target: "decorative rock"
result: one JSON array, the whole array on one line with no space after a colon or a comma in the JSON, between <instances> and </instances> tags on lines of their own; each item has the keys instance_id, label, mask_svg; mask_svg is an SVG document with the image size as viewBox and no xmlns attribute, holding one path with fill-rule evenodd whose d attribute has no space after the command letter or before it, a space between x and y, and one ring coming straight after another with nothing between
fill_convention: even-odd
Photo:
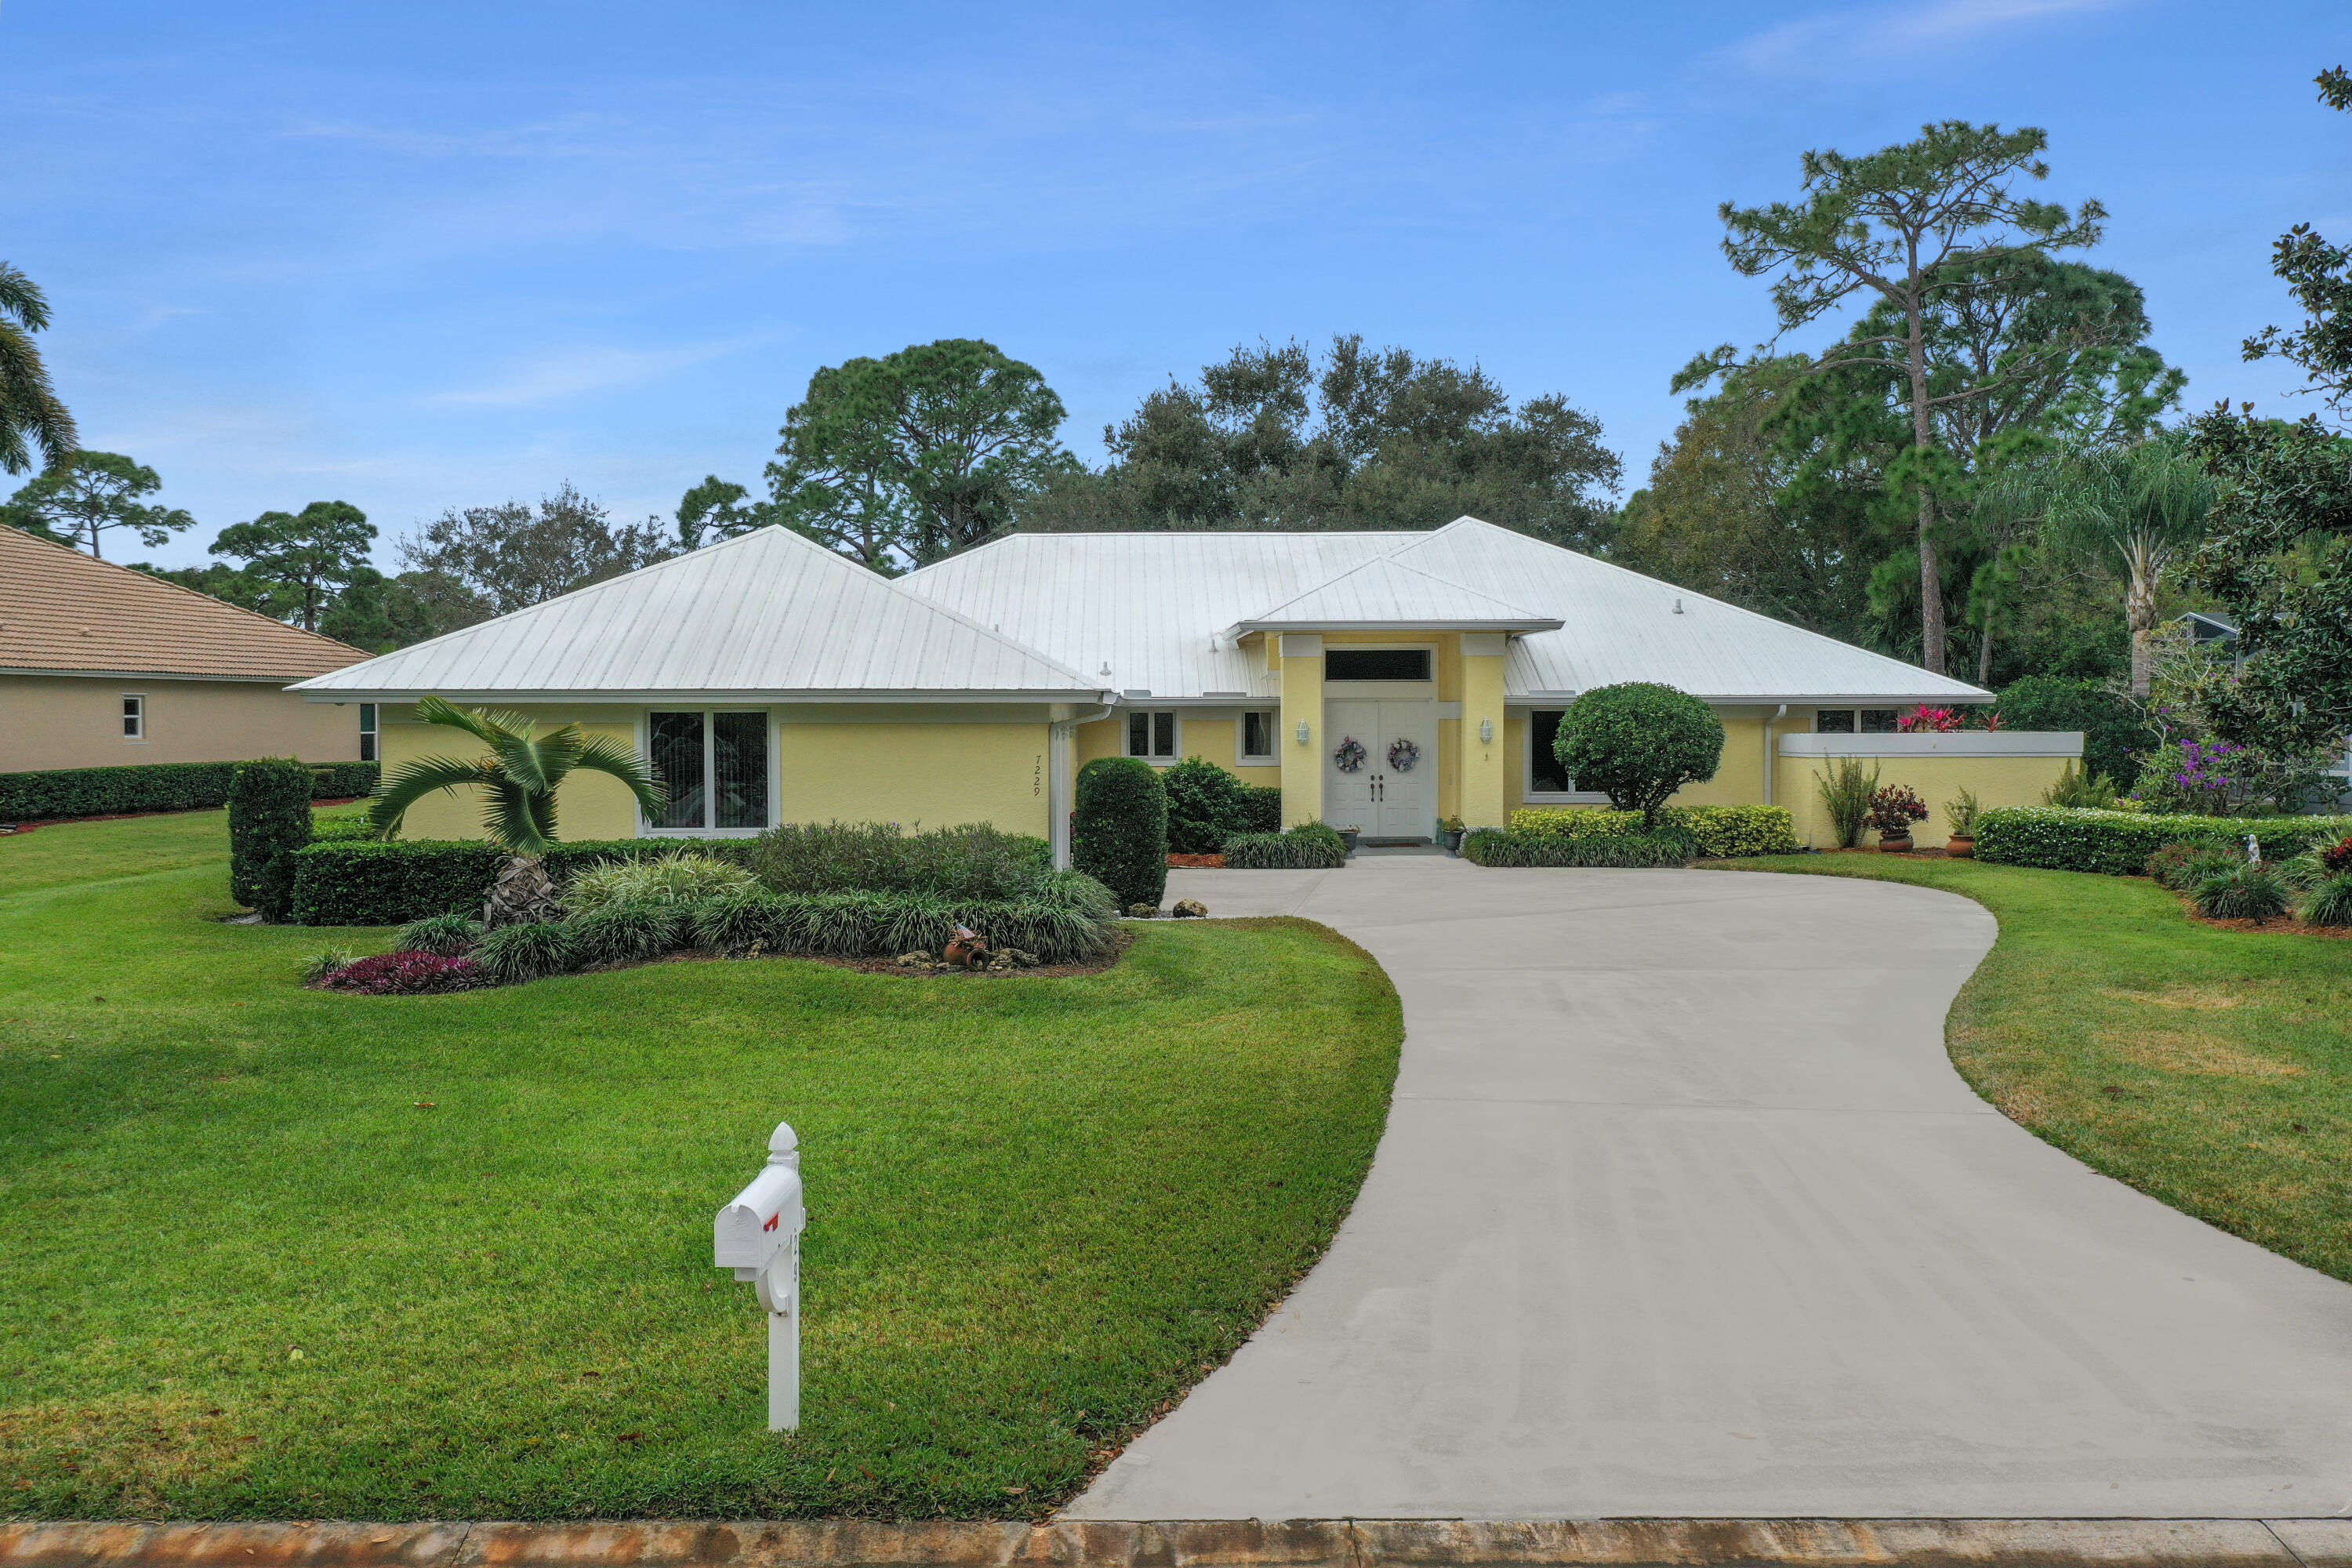
<instances>
[{"instance_id":1,"label":"decorative rock","mask_svg":"<svg viewBox=\"0 0 2352 1568\"><path fill-rule=\"evenodd\" d=\"M1159 918L1160 910L1156 905L1138 902L1128 907L1126 913L1129 918L1142 919Z\"/></svg>"},{"instance_id":2,"label":"decorative rock","mask_svg":"<svg viewBox=\"0 0 2352 1568\"><path fill-rule=\"evenodd\" d=\"M1005 949L999 957L1009 962L1014 966L1024 968L1038 967L1043 962L1037 954L1018 949Z\"/></svg>"},{"instance_id":3,"label":"decorative rock","mask_svg":"<svg viewBox=\"0 0 2352 1568\"><path fill-rule=\"evenodd\" d=\"M899 954L896 961L898 965L906 967L929 967L934 962L932 954L926 951L917 950Z\"/></svg>"},{"instance_id":4,"label":"decorative rock","mask_svg":"<svg viewBox=\"0 0 2352 1568\"><path fill-rule=\"evenodd\" d=\"M1185 899L1177 901L1172 907L1172 915L1176 918L1205 918L1209 912L1204 904L1196 900Z\"/></svg>"}]
</instances>

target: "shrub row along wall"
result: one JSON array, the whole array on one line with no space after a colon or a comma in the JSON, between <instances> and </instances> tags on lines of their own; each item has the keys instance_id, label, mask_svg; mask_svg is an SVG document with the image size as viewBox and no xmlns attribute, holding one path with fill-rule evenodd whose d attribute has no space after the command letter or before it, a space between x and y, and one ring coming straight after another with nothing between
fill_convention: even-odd
<instances>
[{"instance_id":1,"label":"shrub row along wall","mask_svg":"<svg viewBox=\"0 0 2352 1568\"><path fill-rule=\"evenodd\" d=\"M1663 826L1690 840L1703 858L1720 858L1792 853L1800 848L1792 814L1784 807L1761 805L1667 807L1660 814ZM1507 824L1512 835L1567 840L1639 835L1643 819L1641 813L1594 807L1525 807L1511 813ZM1608 862L1522 862L1563 864Z\"/></svg>"},{"instance_id":2,"label":"shrub row along wall","mask_svg":"<svg viewBox=\"0 0 2352 1568\"><path fill-rule=\"evenodd\" d=\"M2325 816L2245 818L2154 815L2146 813L2040 806L1999 808L1985 812L1977 821L1975 856L1979 860L2019 866L2120 875L2141 874L2155 851L2173 843L2222 843L2242 847L2246 835L2253 835L2265 859L2286 859L2303 852L2318 837L2340 837L2352 833L2352 817Z\"/></svg>"},{"instance_id":3,"label":"shrub row along wall","mask_svg":"<svg viewBox=\"0 0 2352 1568\"><path fill-rule=\"evenodd\" d=\"M435 840L391 841L325 839L296 852L290 918L296 923L310 925L393 925L451 911L478 911L506 853L488 841ZM587 866L677 851L678 843L663 839L563 842L542 858L547 870L559 883ZM748 864L753 840L711 840L694 843L697 853Z\"/></svg>"},{"instance_id":4,"label":"shrub row along wall","mask_svg":"<svg viewBox=\"0 0 2352 1568\"><path fill-rule=\"evenodd\" d=\"M0 773L0 821L21 822L51 818L218 808L227 804L237 762L147 764ZM377 763L312 763L312 799L335 799L367 795L374 790L381 771Z\"/></svg>"},{"instance_id":5,"label":"shrub row along wall","mask_svg":"<svg viewBox=\"0 0 2352 1568\"><path fill-rule=\"evenodd\" d=\"M1682 867L1692 855L1690 841L1678 834L1599 834L1571 837L1483 828L1465 834L1461 851L1463 858L1483 867L1507 868L1558 867L1604 868Z\"/></svg>"},{"instance_id":6,"label":"shrub row along wall","mask_svg":"<svg viewBox=\"0 0 2352 1568\"><path fill-rule=\"evenodd\" d=\"M1329 868L1344 866L1347 857L1346 842L1338 830L1321 823L1302 824L1286 832L1238 833L1226 836L1222 852L1226 868Z\"/></svg>"}]
</instances>

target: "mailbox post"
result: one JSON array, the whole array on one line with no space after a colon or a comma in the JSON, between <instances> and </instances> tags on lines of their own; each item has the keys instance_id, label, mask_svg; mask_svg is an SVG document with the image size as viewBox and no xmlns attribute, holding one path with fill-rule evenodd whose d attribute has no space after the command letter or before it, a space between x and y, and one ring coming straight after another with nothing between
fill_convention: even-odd
<instances>
[{"instance_id":1,"label":"mailbox post","mask_svg":"<svg viewBox=\"0 0 2352 1568\"><path fill-rule=\"evenodd\" d=\"M769 1375L769 1430L792 1431L799 1426L799 1239L806 1220L796 1136L789 1124L780 1122L770 1138L768 1164L714 1219L714 1267L732 1269L736 1281L753 1283L759 1301L768 1315Z\"/></svg>"}]
</instances>

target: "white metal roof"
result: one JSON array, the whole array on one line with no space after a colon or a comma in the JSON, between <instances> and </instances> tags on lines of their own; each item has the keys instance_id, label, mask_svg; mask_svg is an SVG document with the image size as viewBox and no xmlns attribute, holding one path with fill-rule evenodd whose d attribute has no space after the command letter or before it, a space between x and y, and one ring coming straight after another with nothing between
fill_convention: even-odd
<instances>
[{"instance_id":1,"label":"white metal roof","mask_svg":"<svg viewBox=\"0 0 2352 1568\"><path fill-rule=\"evenodd\" d=\"M1287 625L1301 597L1331 587L1324 609L1367 607L1332 582L1379 560L1558 626L1513 637L1506 665L1507 694L1516 700L1560 696L1624 680L1658 680L1718 702L1886 703L1990 700L1985 690L1482 521L1465 517L1432 532L1274 533L1229 531L1014 535L912 573L899 584L1082 670L1104 687L1168 699L1273 698L1279 684L1228 635L1280 610ZM1362 625L1353 615L1323 625Z\"/></svg>"},{"instance_id":2,"label":"white metal roof","mask_svg":"<svg viewBox=\"0 0 2352 1568\"><path fill-rule=\"evenodd\" d=\"M1398 626L1452 630L1552 630L1565 624L1558 616L1542 616L1405 564L1392 557L1380 557L1357 565L1276 607L1248 616L1235 625L1235 630L1367 629Z\"/></svg>"},{"instance_id":3,"label":"white metal roof","mask_svg":"<svg viewBox=\"0 0 2352 1568\"><path fill-rule=\"evenodd\" d=\"M784 528L772 526L452 634L333 671L294 688L317 697L371 696L395 700L431 692L459 699L518 701L545 698L800 697L834 700L906 693L951 700L1029 696L1052 700L1092 700L1103 685L932 598L919 596Z\"/></svg>"},{"instance_id":4,"label":"white metal roof","mask_svg":"<svg viewBox=\"0 0 2352 1568\"><path fill-rule=\"evenodd\" d=\"M1717 702L1894 703L1989 700L1986 691L1467 517L1432 532L1169 532L1014 535L895 580L885 579L783 528L768 528L464 630L306 680L295 688L320 700L411 698L429 692L471 700L717 699L1095 701L1105 691L1192 701L1270 700L1279 693L1262 650L1237 646L1238 629L1467 628L1512 631L1505 676L1511 699L1541 700L1631 679L1662 681Z\"/></svg>"}]
</instances>

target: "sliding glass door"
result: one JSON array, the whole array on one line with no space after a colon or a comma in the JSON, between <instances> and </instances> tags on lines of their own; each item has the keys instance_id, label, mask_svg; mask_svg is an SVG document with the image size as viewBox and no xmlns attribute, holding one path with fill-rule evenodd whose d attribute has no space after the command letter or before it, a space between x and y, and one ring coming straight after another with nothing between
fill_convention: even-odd
<instances>
[{"instance_id":1,"label":"sliding glass door","mask_svg":"<svg viewBox=\"0 0 2352 1568\"><path fill-rule=\"evenodd\" d=\"M647 747L655 773L669 792L666 808L646 822L651 830L677 832L760 831L770 826L769 725L764 710L655 710L648 715Z\"/></svg>"}]
</instances>

